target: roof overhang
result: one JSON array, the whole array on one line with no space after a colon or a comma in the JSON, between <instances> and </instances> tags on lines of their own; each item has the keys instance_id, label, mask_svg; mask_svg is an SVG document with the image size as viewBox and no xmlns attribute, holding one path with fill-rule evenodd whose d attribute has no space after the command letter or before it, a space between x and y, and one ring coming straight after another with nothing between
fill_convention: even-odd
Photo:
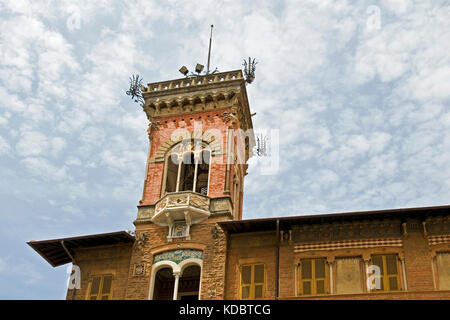
<instances>
[{"instance_id":1,"label":"roof overhang","mask_svg":"<svg viewBox=\"0 0 450 320\"><path fill-rule=\"evenodd\" d=\"M26 242L50 264L54 267L66 264L72 262L72 258L69 256L74 254L74 249L113 245L131 243L135 242L135 237L124 230L118 232L108 233L88 235L75 237L55 239L51 240L34 241ZM67 252L64 248L64 245L70 253L70 255Z\"/></svg>"},{"instance_id":2,"label":"roof overhang","mask_svg":"<svg viewBox=\"0 0 450 320\"><path fill-rule=\"evenodd\" d=\"M304 215L285 217L281 217L258 219L251 219L245 220L217 222L226 233L230 234L265 231L276 231L277 220L281 230L290 229L292 225L310 224L340 222L346 222L358 220L398 219L414 218L423 219L430 216L445 215L450 215L450 204L445 206L423 207L395 209L382 210L339 213Z\"/></svg>"}]
</instances>

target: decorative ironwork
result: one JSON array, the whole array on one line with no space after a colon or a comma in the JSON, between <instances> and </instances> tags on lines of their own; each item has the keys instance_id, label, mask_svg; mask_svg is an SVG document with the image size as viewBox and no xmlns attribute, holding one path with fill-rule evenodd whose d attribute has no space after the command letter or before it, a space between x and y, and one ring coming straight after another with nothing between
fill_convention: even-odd
<instances>
[{"instance_id":1,"label":"decorative ironwork","mask_svg":"<svg viewBox=\"0 0 450 320\"><path fill-rule=\"evenodd\" d=\"M260 135L257 135L256 140L255 152L257 155L258 156L267 156L267 140L268 138L262 134L258 134Z\"/></svg>"},{"instance_id":2,"label":"decorative ironwork","mask_svg":"<svg viewBox=\"0 0 450 320\"><path fill-rule=\"evenodd\" d=\"M130 87L128 91L126 91L127 96L128 95L136 102L143 106L145 102L143 98L141 89L142 85L142 80L144 80L138 76L140 75L134 75L134 74L129 78L130 80Z\"/></svg>"},{"instance_id":3,"label":"decorative ironwork","mask_svg":"<svg viewBox=\"0 0 450 320\"><path fill-rule=\"evenodd\" d=\"M243 67L244 65L244 71L245 81L250 84L251 83L254 81L255 77L256 64L258 63L255 58L252 60L249 56L248 60L248 64L247 61L244 59Z\"/></svg>"},{"instance_id":4,"label":"decorative ironwork","mask_svg":"<svg viewBox=\"0 0 450 320\"><path fill-rule=\"evenodd\" d=\"M216 226L214 226L211 231L212 235L213 238L216 239L218 238L218 235L219 231Z\"/></svg>"}]
</instances>

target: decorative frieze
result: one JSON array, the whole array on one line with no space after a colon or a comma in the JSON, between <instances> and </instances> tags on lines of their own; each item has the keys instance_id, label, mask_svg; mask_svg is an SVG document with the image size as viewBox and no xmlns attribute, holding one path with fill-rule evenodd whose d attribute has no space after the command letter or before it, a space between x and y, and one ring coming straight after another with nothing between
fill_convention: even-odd
<instances>
[{"instance_id":1,"label":"decorative frieze","mask_svg":"<svg viewBox=\"0 0 450 320\"><path fill-rule=\"evenodd\" d=\"M393 238L402 236L401 227L401 220L387 220L385 221L373 221L353 223L316 224L310 225L292 226L292 238L295 243L303 242L326 241L336 240L357 239L382 238Z\"/></svg>"},{"instance_id":2,"label":"decorative frieze","mask_svg":"<svg viewBox=\"0 0 450 320\"><path fill-rule=\"evenodd\" d=\"M327 250L352 249L364 249L368 248L389 247L402 247L402 242L401 238L383 238L381 239L370 239L348 240L336 241L313 243L299 244L294 246L294 252L296 253L308 251Z\"/></svg>"},{"instance_id":3,"label":"decorative frieze","mask_svg":"<svg viewBox=\"0 0 450 320\"><path fill-rule=\"evenodd\" d=\"M438 217L431 217L426 219L426 230L429 235L437 235L450 234L450 218L447 216L440 216Z\"/></svg>"},{"instance_id":4,"label":"decorative frieze","mask_svg":"<svg viewBox=\"0 0 450 320\"><path fill-rule=\"evenodd\" d=\"M203 251L199 250L191 249L179 249L181 250L176 250L168 251L157 254L153 257L153 264L157 263L161 261L170 261L174 262L178 264L185 260L192 258L203 260Z\"/></svg>"}]
</instances>

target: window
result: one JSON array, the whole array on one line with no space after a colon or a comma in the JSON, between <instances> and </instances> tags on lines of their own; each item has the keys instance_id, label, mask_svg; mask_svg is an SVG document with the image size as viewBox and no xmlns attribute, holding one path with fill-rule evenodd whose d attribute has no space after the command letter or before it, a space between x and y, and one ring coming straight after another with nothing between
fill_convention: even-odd
<instances>
[{"instance_id":1,"label":"window","mask_svg":"<svg viewBox=\"0 0 450 320\"><path fill-rule=\"evenodd\" d=\"M95 276L92 278L89 296L89 300L110 300L112 295L111 284L112 286L112 275L106 275L102 276Z\"/></svg>"},{"instance_id":2,"label":"window","mask_svg":"<svg viewBox=\"0 0 450 320\"><path fill-rule=\"evenodd\" d=\"M206 195L208 192L209 166L211 153L208 149L207 151L200 140L186 140L173 147L166 161L166 168L165 193L172 192L187 191L191 191Z\"/></svg>"},{"instance_id":3,"label":"window","mask_svg":"<svg viewBox=\"0 0 450 320\"><path fill-rule=\"evenodd\" d=\"M388 255L373 255L371 258L371 265L379 267L379 282L375 281L375 288L371 291L395 291L400 290L400 282L398 262L398 258L396 254L390 254ZM376 270L375 273L376 276Z\"/></svg>"},{"instance_id":4,"label":"window","mask_svg":"<svg viewBox=\"0 0 450 320\"><path fill-rule=\"evenodd\" d=\"M313 259L302 259L300 265L300 291L301 295L315 295L326 294L328 288L327 281L326 258L315 258Z\"/></svg>"},{"instance_id":5,"label":"window","mask_svg":"<svg viewBox=\"0 0 450 320\"><path fill-rule=\"evenodd\" d=\"M253 264L251 265L245 265L241 266L241 274L240 291L241 299L246 299L250 300L257 299L264 299L265 275L265 268L264 264Z\"/></svg>"}]
</instances>

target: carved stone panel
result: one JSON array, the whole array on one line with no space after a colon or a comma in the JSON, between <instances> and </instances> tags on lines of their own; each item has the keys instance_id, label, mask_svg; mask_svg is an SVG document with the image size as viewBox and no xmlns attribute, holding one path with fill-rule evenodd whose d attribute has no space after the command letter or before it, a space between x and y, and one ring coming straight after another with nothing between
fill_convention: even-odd
<instances>
[{"instance_id":1,"label":"carved stone panel","mask_svg":"<svg viewBox=\"0 0 450 320\"><path fill-rule=\"evenodd\" d=\"M146 207L139 207L138 210L138 214L137 219L140 220L147 220L151 219L155 211L154 206L150 206Z\"/></svg>"}]
</instances>

